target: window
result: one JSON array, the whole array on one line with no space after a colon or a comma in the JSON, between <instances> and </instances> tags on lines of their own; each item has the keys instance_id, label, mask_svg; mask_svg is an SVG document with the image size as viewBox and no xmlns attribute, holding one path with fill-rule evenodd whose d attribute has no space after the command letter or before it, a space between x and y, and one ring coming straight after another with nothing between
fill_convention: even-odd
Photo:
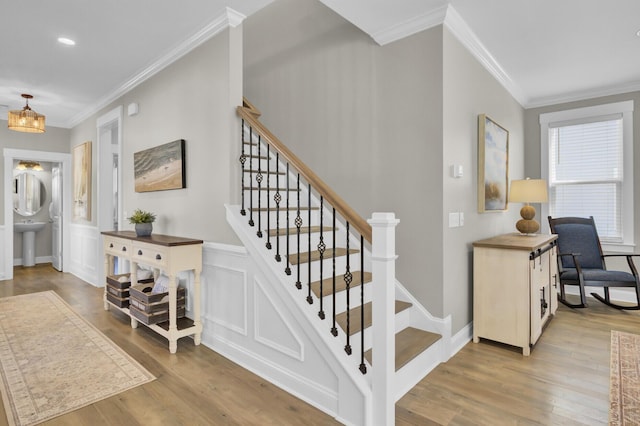
<instances>
[{"instance_id":1,"label":"window","mask_svg":"<svg viewBox=\"0 0 640 426\"><path fill-rule=\"evenodd\" d=\"M593 216L605 251L633 252L633 160L632 123L633 101L541 114L542 176L549 181L549 204L543 207L543 212L553 217L575 216L584 217Z\"/></svg>"}]
</instances>

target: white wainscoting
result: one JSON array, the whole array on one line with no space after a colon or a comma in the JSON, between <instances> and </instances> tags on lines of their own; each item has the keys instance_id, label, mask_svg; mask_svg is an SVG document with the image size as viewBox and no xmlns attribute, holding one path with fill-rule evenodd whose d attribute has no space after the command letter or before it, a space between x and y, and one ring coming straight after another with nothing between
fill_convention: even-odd
<instances>
[{"instance_id":1,"label":"white wainscoting","mask_svg":"<svg viewBox=\"0 0 640 426\"><path fill-rule=\"evenodd\" d=\"M0 280L4 280L7 279L7 273L6 269L7 265L5 265L5 247L3 243L0 243ZM0 242L4 241L5 237L5 225L0 225ZM9 267L13 268L13 264Z\"/></svg>"},{"instance_id":2,"label":"white wainscoting","mask_svg":"<svg viewBox=\"0 0 640 426\"><path fill-rule=\"evenodd\" d=\"M302 399L335 416L340 417L339 401L345 396L345 388L351 388L342 368L323 342L317 343L316 331L307 325L308 319L300 310L307 308L302 291L295 289L301 303L291 302L289 293L280 283L271 281L267 275L263 273L244 247L205 242L203 252L202 294L203 344ZM354 388L348 392L355 392L349 400L358 405L363 396Z\"/></svg>"},{"instance_id":3,"label":"white wainscoting","mask_svg":"<svg viewBox=\"0 0 640 426\"><path fill-rule=\"evenodd\" d=\"M65 270L95 286L104 286L104 280L102 280L104 260L97 257L100 251L102 239L97 227L93 226L74 224L70 224L70 259L64 259L65 266Z\"/></svg>"}]
</instances>

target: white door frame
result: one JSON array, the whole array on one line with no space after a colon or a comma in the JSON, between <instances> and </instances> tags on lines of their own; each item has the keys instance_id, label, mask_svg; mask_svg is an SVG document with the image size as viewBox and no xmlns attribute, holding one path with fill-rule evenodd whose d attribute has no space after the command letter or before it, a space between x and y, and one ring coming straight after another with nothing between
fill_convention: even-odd
<instances>
[{"instance_id":1,"label":"white door frame","mask_svg":"<svg viewBox=\"0 0 640 426\"><path fill-rule=\"evenodd\" d=\"M62 170L63 201L62 208L62 242L63 246L62 259L62 271L66 273L70 254L70 238L69 230L71 206L71 154L66 153L13 149L5 148L3 152L4 156L4 222L5 226L4 251L4 273L1 279L8 280L13 278L13 243L14 231L12 190L13 180L13 164L15 159L60 163Z\"/></svg>"},{"instance_id":2,"label":"white door frame","mask_svg":"<svg viewBox=\"0 0 640 426\"><path fill-rule=\"evenodd\" d=\"M118 161L118 213L118 223L121 227L123 222L122 197L122 134L123 106L119 106L99 117L96 122L97 130L97 201L98 205L96 222L99 233L103 231L111 231L113 227L113 221L110 220L113 207L112 199L113 195L112 183L113 175L113 163L112 156L114 152L112 145L112 137L107 139L103 137L107 128L116 127L116 134ZM101 244L98 244L98 251L96 259L100 261L104 258L103 248ZM105 282L105 277L102 277L103 269L97 268L100 271L99 282Z\"/></svg>"}]
</instances>

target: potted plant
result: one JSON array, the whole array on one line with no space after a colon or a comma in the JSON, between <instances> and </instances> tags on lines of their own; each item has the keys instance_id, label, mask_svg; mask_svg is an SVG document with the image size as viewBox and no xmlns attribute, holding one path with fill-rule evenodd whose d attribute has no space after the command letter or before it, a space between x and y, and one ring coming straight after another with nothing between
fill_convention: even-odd
<instances>
[{"instance_id":1,"label":"potted plant","mask_svg":"<svg viewBox=\"0 0 640 426\"><path fill-rule=\"evenodd\" d=\"M129 222L135 225L135 229L137 237L150 236L153 228L152 223L156 220L156 215L153 213L141 210L142 209L136 209L130 217L128 218Z\"/></svg>"}]
</instances>

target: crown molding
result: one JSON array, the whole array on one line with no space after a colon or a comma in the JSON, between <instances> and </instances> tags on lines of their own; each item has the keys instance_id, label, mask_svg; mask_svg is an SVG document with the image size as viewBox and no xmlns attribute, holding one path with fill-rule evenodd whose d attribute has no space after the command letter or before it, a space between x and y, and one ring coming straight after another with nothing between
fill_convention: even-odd
<instances>
[{"instance_id":1,"label":"crown molding","mask_svg":"<svg viewBox=\"0 0 640 426\"><path fill-rule=\"evenodd\" d=\"M525 106L526 109L536 108L541 107L579 101L614 95L618 95L628 93L640 91L640 81L603 88L590 89L557 96L542 97L530 100Z\"/></svg>"},{"instance_id":2,"label":"crown molding","mask_svg":"<svg viewBox=\"0 0 640 426\"><path fill-rule=\"evenodd\" d=\"M137 86L150 78L197 47L229 27L234 28L241 24L246 17L242 14L228 7L218 17L184 41L174 49L158 59L152 64L125 82L119 87L104 97L88 108L73 117L62 127L71 128L79 124L93 115L97 113L102 109Z\"/></svg>"},{"instance_id":3,"label":"crown molding","mask_svg":"<svg viewBox=\"0 0 640 426\"><path fill-rule=\"evenodd\" d=\"M497 61L453 7L449 5L444 22L444 26L448 29L487 70L515 99L522 107L529 101L520 88L516 85L508 74Z\"/></svg>"},{"instance_id":4,"label":"crown molding","mask_svg":"<svg viewBox=\"0 0 640 426\"><path fill-rule=\"evenodd\" d=\"M447 4L427 13L410 19L401 23L393 25L384 29L371 34L371 36L379 45L384 46L384 45L436 26L442 24L447 13Z\"/></svg>"}]
</instances>

